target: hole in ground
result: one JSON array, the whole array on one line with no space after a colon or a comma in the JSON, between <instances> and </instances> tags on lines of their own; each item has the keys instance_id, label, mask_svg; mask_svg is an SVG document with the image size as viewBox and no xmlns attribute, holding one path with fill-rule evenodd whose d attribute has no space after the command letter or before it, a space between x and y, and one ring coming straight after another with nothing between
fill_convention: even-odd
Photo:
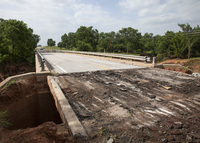
<instances>
[{"instance_id":1,"label":"hole in ground","mask_svg":"<svg viewBox=\"0 0 200 143\"><path fill-rule=\"evenodd\" d=\"M8 120L11 124L8 129L14 130L17 129L22 129L31 127L35 127L43 123L48 121L52 121L57 124L63 123L56 108L55 103L55 102L51 93L49 92L50 93L46 93L35 95L27 96L17 101L16 101L9 106L7 110L8 110Z\"/></svg>"}]
</instances>

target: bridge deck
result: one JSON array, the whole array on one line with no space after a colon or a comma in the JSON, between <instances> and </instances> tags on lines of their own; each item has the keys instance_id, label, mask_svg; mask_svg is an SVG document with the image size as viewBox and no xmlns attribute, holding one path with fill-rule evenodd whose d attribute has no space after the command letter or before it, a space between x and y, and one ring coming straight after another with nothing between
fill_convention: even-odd
<instances>
[{"instance_id":1,"label":"bridge deck","mask_svg":"<svg viewBox=\"0 0 200 143\"><path fill-rule=\"evenodd\" d=\"M128 64L117 62L105 60L105 58L98 59L97 57L93 57L87 56L78 55L66 53L42 53L46 61L47 60L53 67L55 72L58 73L67 73L80 72L91 71L104 70L121 69L140 68L142 68L139 66ZM142 63L141 64L142 66Z\"/></svg>"},{"instance_id":2,"label":"bridge deck","mask_svg":"<svg viewBox=\"0 0 200 143\"><path fill-rule=\"evenodd\" d=\"M101 71L69 74L57 77L57 80L66 97L69 101L72 107L85 129L92 139L91 140L99 142L104 141L110 137L117 138L117 142L132 142L130 141L138 142L145 141L158 142L164 140L170 141L188 142L195 138L199 142L200 138L199 134L200 130L198 127L200 120L199 116L200 110L200 95L199 93L200 89L199 85L200 83L199 79L181 73L155 69L128 69L130 70Z\"/></svg>"}]
</instances>

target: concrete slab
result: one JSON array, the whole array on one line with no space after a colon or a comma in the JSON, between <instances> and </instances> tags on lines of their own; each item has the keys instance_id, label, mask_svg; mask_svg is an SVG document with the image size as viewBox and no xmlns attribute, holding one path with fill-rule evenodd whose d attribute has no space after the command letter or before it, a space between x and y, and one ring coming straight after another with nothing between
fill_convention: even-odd
<instances>
[{"instance_id":1,"label":"concrete slab","mask_svg":"<svg viewBox=\"0 0 200 143\"><path fill-rule=\"evenodd\" d=\"M48 76L47 78L48 84L50 88L50 90L54 98L56 105L57 109L60 114L62 121L67 124L71 132L74 137L87 137L86 131L85 130L77 117L63 93L59 86L56 82L52 76Z\"/></svg>"}]
</instances>

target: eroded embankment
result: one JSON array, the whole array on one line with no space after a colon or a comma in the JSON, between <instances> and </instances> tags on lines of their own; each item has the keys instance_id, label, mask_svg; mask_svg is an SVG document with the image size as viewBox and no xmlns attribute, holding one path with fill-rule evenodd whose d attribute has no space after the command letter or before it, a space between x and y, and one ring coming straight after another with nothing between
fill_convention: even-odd
<instances>
[{"instance_id":1,"label":"eroded embankment","mask_svg":"<svg viewBox=\"0 0 200 143\"><path fill-rule=\"evenodd\" d=\"M0 141L5 143L9 142L52 142L56 141L61 142L69 141L68 137L70 136L68 131L65 127L56 108L54 99L50 92L46 79L48 74L43 73L39 74L33 73L28 73L30 74L21 75L11 78L5 82L3 86L1 86L0 91L0 111L7 111L8 116L7 120L10 124L7 129L0 129Z\"/></svg>"}]
</instances>

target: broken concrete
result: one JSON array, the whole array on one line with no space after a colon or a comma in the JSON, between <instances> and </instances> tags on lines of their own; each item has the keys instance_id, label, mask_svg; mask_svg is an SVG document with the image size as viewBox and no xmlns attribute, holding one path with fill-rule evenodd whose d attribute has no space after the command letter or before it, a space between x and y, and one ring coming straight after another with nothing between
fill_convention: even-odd
<instances>
[{"instance_id":1,"label":"broken concrete","mask_svg":"<svg viewBox=\"0 0 200 143\"><path fill-rule=\"evenodd\" d=\"M187 142L191 141L196 142L200 141L200 136L198 136L200 130L196 124L200 125L199 121L200 121L199 115L200 109L200 86L199 88L200 80L197 78L186 74L158 69L133 69L129 70L123 70L103 71L79 73L68 74L55 77L61 88L80 121L90 136L90 142L106 142L111 137L116 138L117 142L143 142L147 141L154 142L172 141ZM169 91L162 87L170 87Z\"/></svg>"}]
</instances>

